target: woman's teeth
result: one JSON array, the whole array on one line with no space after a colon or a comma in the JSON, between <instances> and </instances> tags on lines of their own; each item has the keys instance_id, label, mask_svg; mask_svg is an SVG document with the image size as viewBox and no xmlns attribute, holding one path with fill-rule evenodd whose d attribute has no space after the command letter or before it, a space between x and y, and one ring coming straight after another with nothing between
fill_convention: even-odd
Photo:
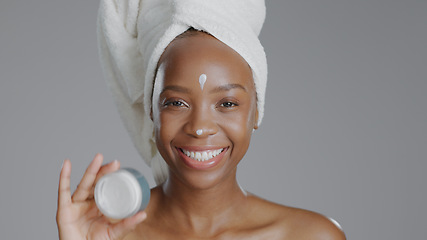
<instances>
[{"instance_id":1,"label":"woman's teeth","mask_svg":"<svg viewBox=\"0 0 427 240\"><path fill-rule=\"evenodd\" d=\"M185 155L195 160L200 161L206 161L211 159L221 153L224 149L223 148L221 149L215 150L201 151L197 151L195 152L182 149L181 150Z\"/></svg>"}]
</instances>

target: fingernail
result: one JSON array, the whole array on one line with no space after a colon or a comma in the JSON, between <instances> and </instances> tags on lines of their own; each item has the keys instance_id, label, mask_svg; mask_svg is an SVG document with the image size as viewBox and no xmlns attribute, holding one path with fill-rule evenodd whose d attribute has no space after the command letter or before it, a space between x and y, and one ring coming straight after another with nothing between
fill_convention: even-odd
<instances>
[{"instance_id":1,"label":"fingernail","mask_svg":"<svg viewBox=\"0 0 427 240\"><path fill-rule=\"evenodd\" d=\"M142 221L147 218L147 216L146 212L143 212L139 214L137 218L138 221Z\"/></svg>"},{"instance_id":2,"label":"fingernail","mask_svg":"<svg viewBox=\"0 0 427 240\"><path fill-rule=\"evenodd\" d=\"M63 169L64 164L67 159L64 159L61 166L61 169Z\"/></svg>"}]
</instances>

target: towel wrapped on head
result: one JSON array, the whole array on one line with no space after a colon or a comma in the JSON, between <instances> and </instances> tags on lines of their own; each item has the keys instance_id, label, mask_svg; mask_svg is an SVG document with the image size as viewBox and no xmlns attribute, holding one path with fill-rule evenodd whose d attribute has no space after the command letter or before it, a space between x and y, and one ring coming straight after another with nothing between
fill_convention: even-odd
<instances>
[{"instance_id":1,"label":"towel wrapped on head","mask_svg":"<svg viewBox=\"0 0 427 240\"><path fill-rule=\"evenodd\" d=\"M153 123L150 118L156 69L160 57L170 42L190 28L206 32L227 45L241 55L251 67L257 94L258 124L262 122L267 76L267 64L264 50L258 39L265 17L265 5L264 0L148 0L101 0L98 16L98 32L99 50L102 68L109 88L117 105L119 113L132 140L145 162L151 167L156 183L162 183L168 176L167 166L157 150L154 136Z\"/></svg>"}]
</instances>

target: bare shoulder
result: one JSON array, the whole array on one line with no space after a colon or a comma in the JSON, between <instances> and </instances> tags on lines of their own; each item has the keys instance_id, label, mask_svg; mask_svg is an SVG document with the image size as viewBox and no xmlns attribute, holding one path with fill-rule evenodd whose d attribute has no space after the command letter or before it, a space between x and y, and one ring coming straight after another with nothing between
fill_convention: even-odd
<instances>
[{"instance_id":1,"label":"bare shoulder","mask_svg":"<svg viewBox=\"0 0 427 240\"><path fill-rule=\"evenodd\" d=\"M297 239L342 240L346 239L345 235L338 223L333 220L322 215L321 214L306 210L282 205L270 202L257 197L253 196L254 203L259 206L258 211L261 211L257 214L262 214L266 220L271 222L270 226L276 233L280 233L281 237L277 239Z\"/></svg>"},{"instance_id":2,"label":"bare shoulder","mask_svg":"<svg viewBox=\"0 0 427 240\"><path fill-rule=\"evenodd\" d=\"M288 222L293 228L292 235L299 238L303 239L336 240L345 240L346 238L341 228L335 221L320 214L311 211L300 209L293 209L292 219Z\"/></svg>"}]
</instances>

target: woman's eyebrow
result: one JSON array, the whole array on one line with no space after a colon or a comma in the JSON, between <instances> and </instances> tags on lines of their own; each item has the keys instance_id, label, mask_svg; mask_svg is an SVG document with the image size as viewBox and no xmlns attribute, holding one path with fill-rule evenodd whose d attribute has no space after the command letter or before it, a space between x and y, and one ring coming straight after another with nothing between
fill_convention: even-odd
<instances>
[{"instance_id":1,"label":"woman's eyebrow","mask_svg":"<svg viewBox=\"0 0 427 240\"><path fill-rule=\"evenodd\" d=\"M223 85L216 87L209 92L212 93L220 92L224 91L228 91L232 89L238 88L243 90L243 91L247 92L246 88L243 85L239 84L225 84L227 85Z\"/></svg>"},{"instance_id":2,"label":"woman's eyebrow","mask_svg":"<svg viewBox=\"0 0 427 240\"><path fill-rule=\"evenodd\" d=\"M190 93L190 90L187 88L181 86L173 85L168 85L170 86L165 86L161 92L160 94L162 94L166 91L172 91L184 93Z\"/></svg>"}]
</instances>

